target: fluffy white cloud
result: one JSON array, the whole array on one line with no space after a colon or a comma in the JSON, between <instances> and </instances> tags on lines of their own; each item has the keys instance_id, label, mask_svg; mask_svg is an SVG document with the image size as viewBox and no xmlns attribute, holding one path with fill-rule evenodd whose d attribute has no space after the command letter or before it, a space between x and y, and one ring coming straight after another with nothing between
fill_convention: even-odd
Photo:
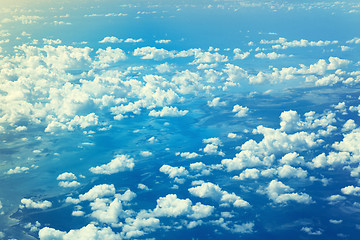
<instances>
[{"instance_id":1,"label":"fluffy white cloud","mask_svg":"<svg viewBox=\"0 0 360 240\"><path fill-rule=\"evenodd\" d=\"M99 68L105 68L110 66L110 65L118 62L127 59L125 52L121 49L117 48L113 49L111 47L107 47L104 51L104 49L101 49L97 50L96 54L96 59L93 63L94 67Z\"/></svg>"},{"instance_id":2,"label":"fluffy white cloud","mask_svg":"<svg viewBox=\"0 0 360 240\"><path fill-rule=\"evenodd\" d=\"M194 152L177 152L176 155L179 155L184 158L189 159L200 157L201 155L198 154Z\"/></svg>"},{"instance_id":3,"label":"fluffy white cloud","mask_svg":"<svg viewBox=\"0 0 360 240\"><path fill-rule=\"evenodd\" d=\"M98 198L100 198L110 196L114 196L115 194L115 188L113 184L110 185L106 184L100 184L102 185L97 185L92 188L87 192L84 194L79 195L79 200L84 201L92 201Z\"/></svg>"},{"instance_id":4,"label":"fluffy white cloud","mask_svg":"<svg viewBox=\"0 0 360 240\"><path fill-rule=\"evenodd\" d=\"M341 192L344 194L349 195L360 196L360 187L355 187L352 185L350 186L348 186L341 189Z\"/></svg>"},{"instance_id":5,"label":"fluffy white cloud","mask_svg":"<svg viewBox=\"0 0 360 240\"><path fill-rule=\"evenodd\" d=\"M226 102L222 101L224 102L220 101L220 97L217 97L212 100L207 102L207 104L209 107L213 107L226 106Z\"/></svg>"},{"instance_id":6,"label":"fluffy white cloud","mask_svg":"<svg viewBox=\"0 0 360 240\"><path fill-rule=\"evenodd\" d=\"M76 187L80 186L80 183L76 181L61 181L57 184L61 187L68 188Z\"/></svg>"},{"instance_id":7,"label":"fluffy white cloud","mask_svg":"<svg viewBox=\"0 0 360 240\"><path fill-rule=\"evenodd\" d=\"M238 176L233 177L233 179L239 180L252 179L258 179L260 174L260 171L258 169L254 168L250 169L246 169Z\"/></svg>"},{"instance_id":8,"label":"fluffy white cloud","mask_svg":"<svg viewBox=\"0 0 360 240\"><path fill-rule=\"evenodd\" d=\"M219 146L222 146L222 143L220 139L218 138L209 138L207 139L203 139L203 143L207 143L208 144L204 147L203 152L210 155L216 155L225 156L225 155L219 148Z\"/></svg>"},{"instance_id":9,"label":"fluffy white cloud","mask_svg":"<svg viewBox=\"0 0 360 240\"><path fill-rule=\"evenodd\" d=\"M356 124L354 120L352 119L350 119L346 121L343 126L342 130L343 132L350 131L356 128L357 125Z\"/></svg>"},{"instance_id":10,"label":"fluffy white cloud","mask_svg":"<svg viewBox=\"0 0 360 240\"><path fill-rule=\"evenodd\" d=\"M339 42L335 40L333 41L325 40L327 41L318 40L320 41L309 41L304 39L298 40L289 41L285 38L281 37L279 39L275 40L261 40L260 43L263 44L273 44L272 48L277 49L285 49L289 47L316 47L314 46L320 47L327 46L332 44L336 44Z\"/></svg>"},{"instance_id":11,"label":"fluffy white cloud","mask_svg":"<svg viewBox=\"0 0 360 240\"><path fill-rule=\"evenodd\" d=\"M240 59L242 60L246 58L250 55L250 52L242 52L241 49L237 48L236 48L233 50L234 54L234 59L237 60L235 59Z\"/></svg>"},{"instance_id":12,"label":"fluffy white cloud","mask_svg":"<svg viewBox=\"0 0 360 240\"><path fill-rule=\"evenodd\" d=\"M198 202L195 206L194 204L192 207L192 214L188 216L191 218L198 219L209 217L213 212L215 208L212 206L202 204Z\"/></svg>"},{"instance_id":13,"label":"fluffy white cloud","mask_svg":"<svg viewBox=\"0 0 360 240\"><path fill-rule=\"evenodd\" d=\"M308 173L307 171L299 167L300 168L295 168L289 165L283 165L277 169L278 171L278 176L281 178L306 178Z\"/></svg>"},{"instance_id":14,"label":"fluffy white cloud","mask_svg":"<svg viewBox=\"0 0 360 240\"><path fill-rule=\"evenodd\" d=\"M24 198L21 200L21 204L19 206L20 208L37 209L46 209L52 207L52 203L51 202L46 200L42 201L34 201L30 199Z\"/></svg>"},{"instance_id":15,"label":"fluffy white cloud","mask_svg":"<svg viewBox=\"0 0 360 240\"><path fill-rule=\"evenodd\" d=\"M357 155L360 155L360 148L358 147L360 142L360 128L356 128L349 133L344 135L344 137L342 141L340 142L336 142L331 146L337 150L341 151L350 152Z\"/></svg>"},{"instance_id":16,"label":"fluffy white cloud","mask_svg":"<svg viewBox=\"0 0 360 240\"><path fill-rule=\"evenodd\" d=\"M194 188L189 188L188 191L193 195L202 198L210 198L216 201L227 204L233 204L233 206L238 207L249 207L250 205L249 203L233 193L231 193L231 194L226 191L222 190L219 186L210 182L205 182L207 183L203 183L199 186L193 187Z\"/></svg>"},{"instance_id":17,"label":"fluffy white cloud","mask_svg":"<svg viewBox=\"0 0 360 240\"><path fill-rule=\"evenodd\" d=\"M97 174L104 174L108 175L120 172L132 170L135 164L134 163L134 159L127 155L116 155L114 159L110 162L96 167L92 167L89 169L92 173Z\"/></svg>"},{"instance_id":18,"label":"fluffy white cloud","mask_svg":"<svg viewBox=\"0 0 360 240\"><path fill-rule=\"evenodd\" d=\"M101 43L120 43L124 40L122 39L118 39L117 37L111 36L110 37L106 37L102 40L98 42Z\"/></svg>"},{"instance_id":19,"label":"fluffy white cloud","mask_svg":"<svg viewBox=\"0 0 360 240\"><path fill-rule=\"evenodd\" d=\"M174 58L176 52L174 51L168 51L164 49L158 49L154 47L150 47L148 46L146 47L138 48L134 50L133 55L136 56L141 56L142 59L147 59L162 60L168 58Z\"/></svg>"},{"instance_id":20,"label":"fluffy white cloud","mask_svg":"<svg viewBox=\"0 0 360 240\"><path fill-rule=\"evenodd\" d=\"M313 203L312 199L308 194L304 193L290 193L294 191L295 190L290 187L277 180L272 180L269 184L266 190L268 197L276 203L285 203L285 204L290 201L294 201L299 203L308 204Z\"/></svg>"},{"instance_id":21,"label":"fluffy white cloud","mask_svg":"<svg viewBox=\"0 0 360 240\"><path fill-rule=\"evenodd\" d=\"M346 198L346 197L339 195L331 195L331 196L326 198L327 202L328 200L330 204L336 204L336 203L344 201Z\"/></svg>"},{"instance_id":22,"label":"fluffy white cloud","mask_svg":"<svg viewBox=\"0 0 360 240\"><path fill-rule=\"evenodd\" d=\"M148 151L141 151L140 154L141 156L146 157L152 156L152 152Z\"/></svg>"},{"instance_id":23,"label":"fluffy white cloud","mask_svg":"<svg viewBox=\"0 0 360 240\"><path fill-rule=\"evenodd\" d=\"M169 175L170 178L181 177L186 177L188 175L188 171L183 167L172 167L168 165L163 165L159 170L164 173Z\"/></svg>"},{"instance_id":24,"label":"fluffy white cloud","mask_svg":"<svg viewBox=\"0 0 360 240\"><path fill-rule=\"evenodd\" d=\"M165 106L162 110L158 111L152 110L150 111L149 116L158 117L177 117L186 115L189 111L187 110L178 110L178 108L176 107L170 107Z\"/></svg>"},{"instance_id":25,"label":"fluffy white cloud","mask_svg":"<svg viewBox=\"0 0 360 240\"><path fill-rule=\"evenodd\" d=\"M300 156L299 155L297 152L291 152L293 153L288 153L283 156L280 160L279 162L284 165L286 164L289 165L303 165L305 164L304 157Z\"/></svg>"},{"instance_id":26,"label":"fluffy white cloud","mask_svg":"<svg viewBox=\"0 0 360 240\"><path fill-rule=\"evenodd\" d=\"M237 113L234 115L237 117L244 117L248 115L249 109L248 107L244 107L239 105L235 105L233 108L232 112L233 112Z\"/></svg>"},{"instance_id":27,"label":"fluffy white cloud","mask_svg":"<svg viewBox=\"0 0 360 240\"><path fill-rule=\"evenodd\" d=\"M29 168L27 167L22 167L18 166L13 169L9 169L6 173L10 175L12 174L16 174L25 172L29 170Z\"/></svg>"},{"instance_id":28,"label":"fluffy white cloud","mask_svg":"<svg viewBox=\"0 0 360 240\"><path fill-rule=\"evenodd\" d=\"M76 175L70 172L65 172L63 173L59 175L58 174L57 180L74 180L78 178L75 176Z\"/></svg>"},{"instance_id":29,"label":"fluffy white cloud","mask_svg":"<svg viewBox=\"0 0 360 240\"><path fill-rule=\"evenodd\" d=\"M92 211L91 216L101 222L109 224L118 222L120 216L126 216L125 212L123 210L121 201L117 198L116 198L112 201L107 200L109 199L102 199L98 198L94 200L96 201L90 203L91 209Z\"/></svg>"},{"instance_id":30,"label":"fluffy white cloud","mask_svg":"<svg viewBox=\"0 0 360 240\"><path fill-rule=\"evenodd\" d=\"M267 53L267 54L262 52L260 53L258 53L254 56L257 58L265 59L266 58L272 60L284 57L287 55L283 54L280 54L275 52Z\"/></svg>"},{"instance_id":31,"label":"fluffy white cloud","mask_svg":"<svg viewBox=\"0 0 360 240\"><path fill-rule=\"evenodd\" d=\"M60 231L52 228L47 227L43 228L39 231L39 236L40 240L68 240L72 239L85 240L120 240L123 238L118 234L114 233L112 229L109 227L103 227L105 228L98 227L91 223L84 227L83 228L74 230L74 229L67 232Z\"/></svg>"},{"instance_id":32,"label":"fluffy white cloud","mask_svg":"<svg viewBox=\"0 0 360 240\"><path fill-rule=\"evenodd\" d=\"M125 43L136 43L143 42L145 41L141 38L137 39L130 38L126 38L128 39L124 40Z\"/></svg>"},{"instance_id":33,"label":"fluffy white cloud","mask_svg":"<svg viewBox=\"0 0 360 240\"><path fill-rule=\"evenodd\" d=\"M301 230L302 231L310 235L316 235L314 236L322 235L322 231L321 229L314 231L312 227L302 227Z\"/></svg>"},{"instance_id":34,"label":"fluffy white cloud","mask_svg":"<svg viewBox=\"0 0 360 240\"><path fill-rule=\"evenodd\" d=\"M157 40L154 42L162 44L166 44L171 42L171 40L165 39L160 39L162 40Z\"/></svg>"},{"instance_id":35,"label":"fluffy white cloud","mask_svg":"<svg viewBox=\"0 0 360 240\"><path fill-rule=\"evenodd\" d=\"M191 212L191 207L192 203L190 199L179 199L176 194L169 194L165 197L160 197L157 201L157 205L153 212L155 216L159 216L176 217L178 216L187 214Z\"/></svg>"}]
</instances>

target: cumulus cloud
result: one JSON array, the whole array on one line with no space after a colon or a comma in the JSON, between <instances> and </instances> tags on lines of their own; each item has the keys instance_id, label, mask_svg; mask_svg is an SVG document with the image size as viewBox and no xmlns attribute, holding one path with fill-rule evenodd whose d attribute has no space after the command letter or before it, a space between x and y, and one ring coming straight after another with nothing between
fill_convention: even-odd
<instances>
[{"instance_id":1,"label":"cumulus cloud","mask_svg":"<svg viewBox=\"0 0 360 240\"><path fill-rule=\"evenodd\" d=\"M127 59L127 57L125 53L122 49L117 48L113 49L111 47L107 47L104 51L104 49L98 49L96 53L96 59L93 63L94 67L99 68L105 68L110 66L110 65Z\"/></svg>"},{"instance_id":2,"label":"cumulus cloud","mask_svg":"<svg viewBox=\"0 0 360 240\"><path fill-rule=\"evenodd\" d=\"M237 113L234 115L237 117L244 117L248 115L249 109L248 107L244 107L239 105L235 105L233 108L232 112L233 112Z\"/></svg>"},{"instance_id":3,"label":"cumulus cloud","mask_svg":"<svg viewBox=\"0 0 360 240\"><path fill-rule=\"evenodd\" d=\"M52 207L52 203L51 202L46 200L42 201L34 201L30 199L24 198L21 200L21 204L19 206L20 208L37 209L44 209L42 210Z\"/></svg>"},{"instance_id":4,"label":"cumulus cloud","mask_svg":"<svg viewBox=\"0 0 360 240\"><path fill-rule=\"evenodd\" d=\"M260 171L258 169L254 168L250 169L246 169L238 176L233 177L233 179L239 180L252 179L258 179L260 175Z\"/></svg>"},{"instance_id":5,"label":"cumulus cloud","mask_svg":"<svg viewBox=\"0 0 360 240\"><path fill-rule=\"evenodd\" d=\"M212 100L207 102L207 105L210 107L215 107L226 106L227 103L223 101L220 101L220 97L217 97Z\"/></svg>"},{"instance_id":6,"label":"cumulus cloud","mask_svg":"<svg viewBox=\"0 0 360 240\"><path fill-rule=\"evenodd\" d=\"M22 167L18 166L13 169L9 169L6 173L10 175L12 174L16 174L26 172L30 169L27 167Z\"/></svg>"},{"instance_id":7,"label":"cumulus cloud","mask_svg":"<svg viewBox=\"0 0 360 240\"><path fill-rule=\"evenodd\" d=\"M191 159L196 158L202 156L197 153L193 152L178 152L176 153L177 157L179 155L184 158L189 159Z\"/></svg>"},{"instance_id":8,"label":"cumulus cloud","mask_svg":"<svg viewBox=\"0 0 360 240\"><path fill-rule=\"evenodd\" d=\"M124 40L125 43L136 43L143 42L145 41L141 38L137 39L130 38L126 38L128 39Z\"/></svg>"},{"instance_id":9,"label":"cumulus cloud","mask_svg":"<svg viewBox=\"0 0 360 240\"><path fill-rule=\"evenodd\" d=\"M100 166L94 167L92 167L89 169L92 173L97 174L104 174L108 175L120 172L127 171L131 171L133 168L135 164L134 163L134 159L127 155L116 155L115 158L108 163Z\"/></svg>"},{"instance_id":10,"label":"cumulus cloud","mask_svg":"<svg viewBox=\"0 0 360 240\"><path fill-rule=\"evenodd\" d=\"M308 194L304 193L293 193L294 189L284 184L280 181L276 180L272 180L266 189L267 194L269 198L270 199L276 203L285 204L290 201L294 201L299 203L308 204L312 203L313 201L311 197Z\"/></svg>"},{"instance_id":11,"label":"cumulus cloud","mask_svg":"<svg viewBox=\"0 0 360 240\"><path fill-rule=\"evenodd\" d=\"M123 238L119 235L121 234L114 233L112 229L109 227L98 227L91 223L86 226L81 228L82 229L74 229L67 232L60 231L53 228L46 227L42 228L39 232L39 236L40 240L65 240L69 239L90 240L98 240L102 239L113 240L120 240Z\"/></svg>"},{"instance_id":12,"label":"cumulus cloud","mask_svg":"<svg viewBox=\"0 0 360 240\"><path fill-rule=\"evenodd\" d=\"M61 187L67 188L71 188L80 186L80 183L76 181L61 181L57 184Z\"/></svg>"},{"instance_id":13,"label":"cumulus cloud","mask_svg":"<svg viewBox=\"0 0 360 240\"><path fill-rule=\"evenodd\" d=\"M254 56L257 58L265 59L266 58L272 60L285 57L287 55L283 54L280 54L275 52L267 53L267 54L262 52L260 53L258 53Z\"/></svg>"},{"instance_id":14,"label":"cumulus cloud","mask_svg":"<svg viewBox=\"0 0 360 240\"><path fill-rule=\"evenodd\" d=\"M165 39L160 39L162 40L157 40L154 42L161 44L166 44L171 42L171 40Z\"/></svg>"},{"instance_id":15,"label":"cumulus cloud","mask_svg":"<svg viewBox=\"0 0 360 240\"><path fill-rule=\"evenodd\" d=\"M219 186L210 182L205 182L207 183L203 183L199 186L193 187L188 189L189 192L193 195L202 198L210 198L216 201L227 204L233 204L233 206L238 207L249 207L250 205L249 203L238 196L234 193L231 193L231 194L226 191L222 190Z\"/></svg>"},{"instance_id":16,"label":"cumulus cloud","mask_svg":"<svg viewBox=\"0 0 360 240\"><path fill-rule=\"evenodd\" d=\"M170 107L164 106L162 110L158 111L152 110L150 111L149 116L158 117L178 117L186 115L189 111L187 110L180 110L176 107Z\"/></svg>"},{"instance_id":17,"label":"cumulus cloud","mask_svg":"<svg viewBox=\"0 0 360 240\"><path fill-rule=\"evenodd\" d=\"M157 201L157 205L156 207L153 211L155 215L155 216L159 216L176 217L182 215L184 215L190 212L192 203L190 199L179 199L176 194L169 194L165 197L160 197Z\"/></svg>"},{"instance_id":18,"label":"cumulus cloud","mask_svg":"<svg viewBox=\"0 0 360 240\"><path fill-rule=\"evenodd\" d=\"M242 49L236 48L233 50L234 54L234 59L238 59L242 60L246 58L250 55L250 52L244 52L240 50Z\"/></svg>"},{"instance_id":19,"label":"cumulus cloud","mask_svg":"<svg viewBox=\"0 0 360 240\"><path fill-rule=\"evenodd\" d=\"M70 172L65 172L63 173L59 175L58 174L57 180L73 180L77 179L76 175Z\"/></svg>"},{"instance_id":20,"label":"cumulus cloud","mask_svg":"<svg viewBox=\"0 0 360 240\"><path fill-rule=\"evenodd\" d=\"M168 175L169 175L170 178L181 177L186 177L188 175L188 171L183 167L172 167L168 165L163 165L159 170L164 173Z\"/></svg>"},{"instance_id":21,"label":"cumulus cloud","mask_svg":"<svg viewBox=\"0 0 360 240\"><path fill-rule=\"evenodd\" d=\"M108 37L110 36L106 37L102 40L98 42L101 43L120 43L124 40L123 39L119 39L116 37L112 36Z\"/></svg>"},{"instance_id":22,"label":"cumulus cloud","mask_svg":"<svg viewBox=\"0 0 360 240\"><path fill-rule=\"evenodd\" d=\"M352 185L350 186L348 186L341 189L341 192L346 195L349 195L360 196L360 187L355 187Z\"/></svg>"},{"instance_id":23,"label":"cumulus cloud","mask_svg":"<svg viewBox=\"0 0 360 240\"><path fill-rule=\"evenodd\" d=\"M113 184L110 185L106 184L100 184L102 185L97 185L93 187L87 192L84 194L79 195L79 200L82 201L92 201L98 198L100 198L108 196L114 196L115 194L115 188Z\"/></svg>"}]
</instances>

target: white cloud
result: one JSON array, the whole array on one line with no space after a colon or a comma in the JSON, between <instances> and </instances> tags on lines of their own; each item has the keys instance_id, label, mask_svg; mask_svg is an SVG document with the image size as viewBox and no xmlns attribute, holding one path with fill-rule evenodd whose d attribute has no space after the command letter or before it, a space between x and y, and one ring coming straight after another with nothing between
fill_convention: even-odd
<instances>
[{"instance_id":1,"label":"white cloud","mask_svg":"<svg viewBox=\"0 0 360 240\"><path fill-rule=\"evenodd\" d=\"M177 152L176 155L180 155L182 157L187 159L191 159L196 158L202 156L194 152L189 153L191 152Z\"/></svg>"},{"instance_id":2,"label":"white cloud","mask_svg":"<svg viewBox=\"0 0 360 240\"><path fill-rule=\"evenodd\" d=\"M250 55L250 52L242 52L239 48L235 48L233 51L235 55L234 56L235 61L237 59L238 59L242 60L246 58Z\"/></svg>"},{"instance_id":3,"label":"white cloud","mask_svg":"<svg viewBox=\"0 0 360 240\"><path fill-rule=\"evenodd\" d=\"M190 199L179 199L176 194L169 194L165 197L160 197L157 201L157 205L153 212L155 216L159 216L176 217L178 216L187 214L191 212L191 207L192 203Z\"/></svg>"},{"instance_id":4,"label":"white cloud","mask_svg":"<svg viewBox=\"0 0 360 240\"><path fill-rule=\"evenodd\" d=\"M291 152L293 153L288 153L283 156L280 160L279 162L284 165L286 164L289 165L303 165L305 164L304 157L300 156L299 155L297 152Z\"/></svg>"},{"instance_id":5,"label":"white cloud","mask_svg":"<svg viewBox=\"0 0 360 240\"><path fill-rule=\"evenodd\" d=\"M231 194L226 191L222 190L219 186L210 182L205 182L207 183L203 183L199 186L193 187L188 189L189 192L193 195L202 198L210 198L216 201L227 204L233 204L233 206L238 207L249 207L250 205L249 203L233 193L231 193Z\"/></svg>"},{"instance_id":6,"label":"white cloud","mask_svg":"<svg viewBox=\"0 0 360 240\"><path fill-rule=\"evenodd\" d=\"M126 38L128 39L124 40L125 43L136 43L143 42L145 41L141 38L137 39L130 38Z\"/></svg>"},{"instance_id":7,"label":"white cloud","mask_svg":"<svg viewBox=\"0 0 360 240\"><path fill-rule=\"evenodd\" d=\"M103 223L111 224L112 223L116 223L119 221L119 217L122 215L126 216L123 210L121 201L117 198L116 198L112 201L107 200L109 199L102 199L98 198L94 200L96 201L90 203L91 209L93 211L91 214L92 217Z\"/></svg>"},{"instance_id":8,"label":"white cloud","mask_svg":"<svg viewBox=\"0 0 360 240\"><path fill-rule=\"evenodd\" d=\"M167 44L171 42L171 40L165 39L167 40L164 39L160 39L162 40L157 40L154 42L161 44Z\"/></svg>"},{"instance_id":9,"label":"white cloud","mask_svg":"<svg viewBox=\"0 0 360 240\"><path fill-rule=\"evenodd\" d=\"M10 175L12 174L16 174L26 172L30 169L27 167L22 167L18 166L13 169L9 169L6 173Z\"/></svg>"},{"instance_id":10,"label":"white cloud","mask_svg":"<svg viewBox=\"0 0 360 240\"><path fill-rule=\"evenodd\" d=\"M258 179L260 174L260 171L258 169L254 168L250 169L245 169L242 173L241 172L239 176L235 176L232 178L238 180L253 179Z\"/></svg>"},{"instance_id":11,"label":"white cloud","mask_svg":"<svg viewBox=\"0 0 360 240\"><path fill-rule=\"evenodd\" d=\"M159 65L158 65L155 67L158 72L161 73L165 73L170 72L172 68L171 65L167 64L169 63L164 63Z\"/></svg>"},{"instance_id":12,"label":"white cloud","mask_svg":"<svg viewBox=\"0 0 360 240\"><path fill-rule=\"evenodd\" d=\"M258 53L254 56L257 58L265 59L266 58L272 60L285 57L286 56L285 54L281 54L274 52L268 53L266 54L262 52L260 53Z\"/></svg>"},{"instance_id":13,"label":"white cloud","mask_svg":"<svg viewBox=\"0 0 360 240\"><path fill-rule=\"evenodd\" d=\"M167 165L163 165L159 170L164 173L168 175L169 175L170 178L181 177L186 177L188 175L188 171L183 167L174 167Z\"/></svg>"},{"instance_id":14,"label":"white cloud","mask_svg":"<svg viewBox=\"0 0 360 240\"><path fill-rule=\"evenodd\" d=\"M24 198L21 200L21 204L19 206L20 208L37 209L46 209L52 207L52 203L51 202L46 200L42 201L34 201L30 199Z\"/></svg>"},{"instance_id":15,"label":"white cloud","mask_svg":"<svg viewBox=\"0 0 360 240\"><path fill-rule=\"evenodd\" d=\"M82 201L94 201L95 199L104 197L109 196L114 196L115 194L115 188L113 184L110 185L106 184L100 184L102 185L97 185L93 187L87 192L84 194L79 195L79 199Z\"/></svg>"},{"instance_id":16,"label":"white cloud","mask_svg":"<svg viewBox=\"0 0 360 240\"><path fill-rule=\"evenodd\" d=\"M333 224L340 224L344 221L342 220L330 219L329 222Z\"/></svg>"},{"instance_id":17,"label":"white cloud","mask_svg":"<svg viewBox=\"0 0 360 240\"><path fill-rule=\"evenodd\" d=\"M299 167L300 168L295 168L291 166L287 165L283 165L277 169L278 171L278 176L281 178L306 178L308 173L307 171Z\"/></svg>"},{"instance_id":18,"label":"white cloud","mask_svg":"<svg viewBox=\"0 0 360 240\"><path fill-rule=\"evenodd\" d=\"M358 126L354 123L356 122L352 119L350 119L346 121L343 126L342 131L345 132L350 131L356 128Z\"/></svg>"},{"instance_id":19,"label":"white cloud","mask_svg":"<svg viewBox=\"0 0 360 240\"><path fill-rule=\"evenodd\" d=\"M63 42L59 39L53 40L55 39L49 39L43 38L43 40L44 44L49 45L58 45L62 43Z\"/></svg>"},{"instance_id":20,"label":"white cloud","mask_svg":"<svg viewBox=\"0 0 360 240\"><path fill-rule=\"evenodd\" d=\"M360 128L356 128L349 133L344 135L344 137L342 141L340 142L336 142L331 146L334 148L339 151L352 152L353 154L360 155L360 148L358 147L360 143Z\"/></svg>"},{"instance_id":21,"label":"white cloud","mask_svg":"<svg viewBox=\"0 0 360 240\"><path fill-rule=\"evenodd\" d=\"M57 180L74 180L78 178L75 176L76 175L70 172L65 172L63 173L59 175L58 174Z\"/></svg>"},{"instance_id":22,"label":"white cloud","mask_svg":"<svg viewBox=\"0 0 360 240\"><path fill-rule=\"evenodd\" d=\"M322 235L322 230L320 229L316 231L314 231L312 227L302 227L301 230L302 231L310 235Z\"/></svg>"},{"instance_id":23,"label":"white cloud","mask_svg":"<svg viewBox=\"0 0 360 240\"><path fill-rule=\"evenodd\" d=\"M98 42L101 43L120 43L124 40L122 39L118 39L117 37L111 36L110 37L106 37L102 40Z\"/></svg>"},{"instance_id":24,"label":"white cloud","mask_svg":"<svg viewBox=\"0 0 360 240\"><path fill-rule=\"evenodd\" d=\"M127 59L127 57L125 53L122 49L117 48L113 49L111 47L107 47L104 51L104 49L98 49L96 53L97 54L95 58L96 59L93 63L94 67L99 68L105 68L110 66L110 65Z\"/></svg>"},{"instance_id":25,"label":"white cloud","mask_svg":"<svg viewBox=\"0 0 360 240\"><path fill-rule=\"evenodd\" d=\"M158 111L152 110L150 111L149 116L158 117L177 117L186 115L189 111L187 110L178 110L178 108L176 107L170 107L165 106L162 110Z\"/></svg>"},{"instance_id":26,"label":"white cloud","mask_svg":"<svg viewBox=\"0 0 360 240\"><path fill-rule=\"evenodd\" d=\"M248 107L244 107L239 105L235 105L233 108L232 112L233 112L237 113L234 115L237 117L244 117L248 115L249 109Z\"/></svg>"},{"instance_id":27,"label":"white cloud","mask_svg":"<svg viewBox=\"0 0 360 240\"><path fill-rule=\"evenodd\" d=\"M146 47L138 48L134 50L133 55L136 56L141 56L142 59L147 59L162 60L168 58L174 58L175 56L175 51L168 51L164 49L158 49L154 47L150 47L148 46Z\"/></svg>"},{"instance_id":28,"label":"white cloud","mask_svg":"<svg viewBox=\"0 0 360 240\"><path fill-rule=\"evenodd\" d=\"M247 222L249 223L244 223L240 225L238 224L234 224L234 225L233 229L230 230L234 233L243 233L241 234L248 233L253 233L254 231L253 229L255 225L253 222Z\"/></svg>"},{"instance_id":29,"label":"white cloud","mask_svg":"<svg viewBox=\"0 0 360 240\"><path fill-rule=\"evenodd\" d=\"M148 151L141 151L140 154L141 156L146 157L152 156L152 152Z\"/></svg>"},{"instance_id":30,"label":"white cloud","mask_svg":"<svg viewBox=\"0 0 360 240\"><path fill-rule=\"evenodd\" d=\"M192 207L192 214L190 215L187 216L191 218L198 219L205 218L211 216L215 208L212 206L202 204L198 202L195 206L194 204Z\"/></svg>"},{"instance_id":31,"label":"white cloud","mask_svg":"<svg viewBox=\"0 0 360 240\"><path fill-rule=\"evenodd\" d=\"M80 229L74 229L67 232L60 231L52 228L47 227L43 228L39 231L39 236L40 240L67 240L71 239L86 240L99 240L103 239L110 240L120 240L123 238L118 234L114 233L110 227L103 227L105 228L98 227L91 223L84 227Z\"/></svg>"},{"instance_id":32,"label":"white cloud","mask_svg":"<svg viewBox=\"0 0 360 240\"><path fill-rule=\"evenodd\" d=\"M217 97L212 100L207 102L207 104L209 107L213 107L226 106L227 103L223 101L220 101L220 97Z\"/></svg>"},{"instance_id":33,"label":"white cloud","mask_svg":"<svg viewBox=\"0 0 360 240\"><path fill-rule=\"evenodd\" d=\"M234 133L228 133L227 137L233 139L238 137L238 135Z\"/></svg>"},{"instance_id":34,"label":"white cloud","mask_svg":"<svg viewBox=\"0 0 360 240\"><path fill-rule=\"evenodd\" d=\"M291 193L295 190L290 187L277 180L272 180L269 184L266 190L268 197L276 203L285 203L285 204L290 201L294 201L299 203L308 204L313 203L312 199L308 194L304 193Z\"/></svg>"},{"instance_id":35,"label":"white cloud","mask_svg":"<svg viewBox=\"0 0 360 240\"><path fill-rule=\"evenodd\" d=\"M260 43L263 44L275 44L271 47L277 49L281 48L284 49L285 49L289 47L316 47L314 46L320 47L327 46L332 44L336 44L339 42L335 40L333 41L325 40L327 41L318 40L320 41L309 41L304 39L298 40L289 41L285 38L280 37L279 39L275 40L261 40Z\"/></svg>"},{"instance_id":36,"label":"white cloud","mask_svg":"<svg viewBox=\"0 0 360 240\"><path fill-rule=\"evenodd\" d=\"M85 212L84 212L80 210L77 210L72 212L72 216L81 217L85 215Z\"/></svg>"},{"instance_id":37,"label":"white cloud","mask_svg":"<svg viewBox=\"0 0 360 240\"><path fill-rule=\"evenodd\" d=\"M149 187L144 184L140 183L138 185L138 189L145 190L145 191L149 191L151 189L147 188Z\"/></svg>"},{"instance_id":38,"label":"white cloud","mask_svg":"<svg viewBox=\"0 0 360 240\"><path fill-rule=\"evenodd\" d=\"M327 202L328 200L330 204L336 204L336 203L344 201L346 198L346 197L339 195L331 195L331 196L326 198Z\"/></svg>"},{"instance_id":39,"label":"white cloud","mask_svg":"<svg viewBox=\"0 0 360 240\"><path fill-rule=\"evenodd\" d=\"M61 187L67 188L71 188L80 186L80 183L76 181L61 181L57 184Z\"/></svg>"},{"instance_id":40,"label":"white cloud","mask_svg":"<svg viewBox=\"0 0 360 240\"><path fill-rule=\"evenodd\" d=\"M360 196L360 187L355 187L352 185L350 186L348 186L341 189L341 192L344 194L349 195Z\"/></svg>"},{"instance_id":41,"label":"white cloud","mask_svg":"<svg viewBox=\"0 0 360 240\"><path fill-rule=\"evenodd\" d=\"M133 168L135 164L134 163L134 159L127 155L116 155L114 159L110 162L96 167L92 167L89 169L92 173L97 174L104 174L108 175L120 172L127 171L131 171Z\"/></svg>"}]
</instances>

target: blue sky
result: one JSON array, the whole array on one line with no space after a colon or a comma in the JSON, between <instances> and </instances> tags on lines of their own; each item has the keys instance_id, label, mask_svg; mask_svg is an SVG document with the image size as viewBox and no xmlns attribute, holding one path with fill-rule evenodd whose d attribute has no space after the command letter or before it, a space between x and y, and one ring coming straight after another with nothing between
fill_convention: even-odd
<instances>
[{"instance_id":1,"label":"blue sky","mask_svg":"<svg viewBox=\"0 0 360 240\"><path fill-rule=\"evenodd\" d=\"M25 1L0 2L0 239L191 239L357 239L360 229L358 214L360 210L360 147L360 102L359 89L360 7L357 1L205 1L198 1L40 1L30 4Z\"/></svg>"}]
</instances>

